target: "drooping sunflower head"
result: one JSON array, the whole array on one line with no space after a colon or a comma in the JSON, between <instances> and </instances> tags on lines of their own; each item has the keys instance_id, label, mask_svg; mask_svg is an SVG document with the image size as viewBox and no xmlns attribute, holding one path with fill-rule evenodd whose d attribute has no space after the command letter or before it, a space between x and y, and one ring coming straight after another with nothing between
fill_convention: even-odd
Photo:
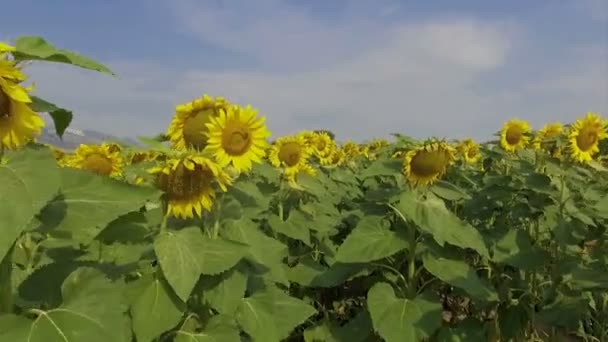
<instances>
[{"instance_id":1,"label":"drooping sunflower head","mask_svg":"<svg viewBox=\"0 0 608 342\"><path fill-rule=\"evenodd\" d=\"M181 156L183 157L169 159L148 171L156 177L156 186L164 192L163 196L166 207L166 215L184 219L202 216L203 211L211 211L216 194L216 185L222 191L227 191L227 186L232 185L232 179L221 167L211 160L201 156Z\"/></svg>"},{"instance_id":2,"label":"drooping sunflower head","mask_svg":"<svg viewBox=\"0 0 608 342\"><path fill-rule=\"evenodd\" d=\"M500 145L505 151L509 152L513 152L519 149L525 148L530 140L530 136L531 128L528 122L521 120L516 119L512 119L505 123L500 133Z\"/></svg>"},{"instance_id":3,"label":"drooping sunflower head","mask_svg":"<svg viewBox=\"0 0 608 342\"><path fill-rule=\"evenodd\" d=\"M315 132L310 141L313 153L318 159L321 165L329 165L331 162L331 156L334 151L336 147L335 143L328 133L324 132Z\"/></svg>"},{"instance_id":4,"label":"drooping sunflower head","mask_svg":"<svg viewBox=\"0 0 608 342\"><path fill-rule=\"evenodd\" d=\"M599 152L599 142L604 139L608 138L607 125L608 127L608 120L602 119L599 114L590 112L583 118L579 119L570 127L568 136L570 152L570 156L572 159L581 163L585 163L591 161L594 155Z\"/></svg>"},{"instance_id":5,"label":"drooping sunflower head","mask_svg":"<svg viewBox=\"0 0 608 342\"><path fill-rule=\"evenodd\" d=\"M27 95L26 91L18 85L9 80L5 80L0 83L0 146L9 149L15 149L20 147L33 140L42 133L42 127L46 126L42 118L29 107L28 103L17 100L14 98L23 99L21 92ZM28 96L25 100L29 100ZM0 80L2 79L0 74Z\"/></svg>"},{"instance_id":6,"label":"drooping sunflower head","mask_svg":"<svg viewBox=\"0 0 608 342\"><path fill-rule=\"evenodd\" d=\"M253 163L261 163L266 153L266 149L269 145L267 140L271 133L267 128L265 124L265 117L257 117L257 111L250 106L243 107L235 105L231 105L226 109L220 109L218 116L211 117L210 122L206 124L208 131L208 144L205 148L205 151L213 155L217 163L223 167L232 165L236 171L245 172L252 170Z\"/></svg>"},{"instance_id":7,"label":"drooping sunflower head","mask_svg":"<svg viewBox=\"0 0 608 342\"><path fill-rule=\"evenodd\" d=\"M213 98L206 94L202 97L191 102L176 106L176 111L171 123L166 133L174 149L181 150L188 149L201 150L207 145L208 135L208 129L207 124L211 122L211 118L219 115L220 108L226 110L230 107L230 103L222 97Z\"/></svg>"},{"instance_id":8,"label":"drooping sunflower head","mask_svg":"<svg viewBox=\"0 0 608 342\"><path fill-rule=\"evenodd\" d=\"M549 146L552 140L558 137L562 133L563 129L562 123L558 122L553 122L547 124L537 131L535 135L532 143L535 150L549 150L551 146Z\"/></svg>"},{"instance_id":9,"label":"drooping sunflower head","mask_svg":"<svg viewBox=\"0 0 608 342\"><path fill-rule=\"evenodd\" d=\"M88 145L82 144L75 150L74 154L66 163L66 165L74 168L86 170L103 176L107 176L116 178L121 176L124 163L123 159L119 152L115 151L113 153L111 147L107 144L104 143L100 145Z\"/></svg>"},{"instance_id":10,"label":"drooping sunflower head","mask_svg":"<svg viewBox=\"0 0 608 342\"><path fill-rule=\"evenodd\" d=\"M330 161L328 165L335 167L337 167L343 165L345 161L345 153L343 149L341 148L335 148L331 155L330 156Z\"/></svg>"},{"instance_id":11,"label":"drooping sunflower head","mask_svg":"<svg viewBox=\"0 0 608 342\"><path fill-rule=\"evenodd\" d=\"M481 154L479 145L472 139L469 138L464 140L457 145L456 149L466 163L476 163L481 158Z\"/></svg>"},{"instance_id":12,"label":"drooping sunflower head","mask_svg":"<svg viewBox=\"0 0 608 342\"><path fill-rule=\"evenodd\" d=\"M456 150L448 144L442 141L431 140L426 142L421 146L407 152L404 157L403 172L407 179L414 185L426 185L431 184L441 177L447 172L448 167L454 162Z\"/></svg>"}]
</instances>

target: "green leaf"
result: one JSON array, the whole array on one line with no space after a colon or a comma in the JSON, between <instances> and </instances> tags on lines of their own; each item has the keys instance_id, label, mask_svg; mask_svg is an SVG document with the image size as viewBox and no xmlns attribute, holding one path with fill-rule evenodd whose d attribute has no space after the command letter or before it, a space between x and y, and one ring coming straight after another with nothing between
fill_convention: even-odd
<instances>
[{"instance_id":1,"label":"green leaf","mask_svg":"<svg viewBox=\"0 0 608 342\"><path fill-rule=\"evenodd\" d=\"M410 342L420 341L431 336L441 325L442 319L442 307L438 299L425 298L424 296L419 296L412 300L404 298L398 298L395 294L393 288L387 283L377 283L369 290L367 298L367 305L370 313L374 328L382 338L388 342Z\"/></svg>"},{"instance_id":2,"label":"green leaf","mask_svg":"<svg viewBox=\"0 0 608 342\"><path fill-rule=\"evenodd\" d=\"M394 159L379 159L374 161L366 168L356 175L361 179L379 176L392 176L401 172L402 165L403 163L401 159L396 158Z\"/></svg>"},{"instance_id":3,"label":"green leaf","mask_svg":"<svg viewBox=\"0 0 608 342\"><path fill-rule=\"evenodd\" d=\"M48 148L27 148L14 152L6 153L4 158L8 161L4 164L0 163L0 182L1 186L0 195L0 241L0 261L4 257L15 241L33 218L59 191L59 174L54 157Z\"/></svg>"},{"instance_id":4,"label":"green leaf","mask_svg":"<svg viewBox=\"0 0 608 342\"><path fill-rule=\"evenodd\" d=\"M375 341L377 340L374 333L370 316L368 311L364 309L359 312L356 316L343 325L339 325L338 322L332 322L326 319L319 324L312 328L306 329L304 332L304 342L356 342Z\"/></svg>"},{"instance_id":5,"label":"green leaf","mask_svg":"<svg viewBox=\"0 0 608 342\"><path fill-rule=\"evenodd\" d=\"M11 341L52 342L78 341L85 337L87 341L95 342L118 341L129 341L130 339L122 328L126 325L125 307L122 303L121 287L111 282L99 271L89 268L81 268L72 273L64 282L62 287L63 303L60 307L47 310L34 310L37 317L33 320L12 316L0 318L0 340L6 340L9 336Z\"/></svg>"},{"instance_id":6,"label":"green leaf","mask_svg":"<svg viewBox=\"0 0 608 342\"><path fill-rule=\"evenodd\" d=\"M434 194L443 199L452 201L456 201L464 199L468 199L472 198L464 190L451 183L444 181L440 180L433 185L430 189Z\"/></svg>"},{"instance_id":7,"label":"green leaf","mask_svg":"<svg viewBox=\"0 0 608 342\"><path fill-rule=\"evenodd\" d=\"M536 315L539 321L552 325L564 327L570 329L576 329L579 323L579 320L583 318L583 316L587 314L589 301L588 299L580 296L574 297L560 295L555 301L544 307Z\"/></svg>"},{"instance_id":8,"label":"green leaf","mask_svg":"<svg viewBox=\"0 0 608 342\"><path fill-rule=\"evenodd\" d=\"M73 118L73 113L70 111L63 108L57 107L56 105L35 96L31 96L32 102L30 105L31 109L37 112L45 112L49 114L53 120L55 128L56 133L61 139L66 129L70 124Z\"/></svg>"},{"instance_id":9,"label":"green leaf","mask_svg":"<svg viewBox=\"0 0 608 342\"><path fill-rule=\"evenodd\" d=\"M229 220L224 221L220 234L224 238L249 245L246 259L251 262L256 270L266 273L273 280L287 286L289 283L284 268L283 260L287 255L287 246L276 240L267 236L259 230L258 225L249 219L242 219L237 221Z\"/></svg>"},{"instance_id":10,"label":"green leaf","mask_svg":"<svg viewBox=\"0 0 608 342\"><path fill-rule=\"evenodd\" d=\"M457 323L455 326L446 326L442 328L438 334L437 339L438 342L484 342L488 341L486 334L485 328L482 322L473 318L469 317Z\"/></svg>"},{"instance_id":11,"label":"green leaf","mask_svg":"<svg viewBox=\"0 0 608 342\"><path fill-rule=\"evenodd\" d=\"M210 306L221 314L233 315L237 309L245 295L247 285L248 275L243 272L237 267L229 270L218 276L204 276L201 278L202 296L203 300Z\"/></svg>"},{"instance_id":12,"label":"green leaf","mask_svg":"<svg viewBox=\"0 0 608 342\"><path fill-rule=\"evenodd\" d=\"M150 149L162 152L170 152L172 151L170 147L164 144L164 142L154 138L142 137L138 137L137 139L147 147Z\"/></svg>"},{"instance_id":13,"label":"green leaf","mask_svg":"<svg viewBox=\"0 0 608 342\"><path fill-rule=\"evenodd\" d=\"M151 188L131 185L86 171L68 168L61 168L61 195L52 200L42 211L39 219L42 223L42 230L51 230L53 235L60 237L67 237L84 244L88 243L104 229L108 224L121 215L140 209L147 202L159 198L161 191Z\"/></svg>"},{"instance_id":14,"label":"green leaf","mask_svg":"<svg viewBox=\"0 0 608 342\"><path fill-rule=\"evenodd\" d=\"M282 221L278 216L274 215L270 216L268 220L268 223L272 229L276 232L284 235L288 237L293 239L298 240L311 247L310 232L307 226L309 222L306 222L303 218L302 220L303 215L299 215L293 214L298 211L293 210L290 214L289 218L285 221Z\"/></svg>"},{"instance_id":15,"label":"green leaf","mask_svg":"<svg viewBox=\"0 0 608 342\"><path fill-rule=\"evenodd\" d=\"M577 265L562 276L564 277L563 281L568 284L574 289L583 291L604 290L608 290L608 273L604 270L597 270L585 267L581 265Z\"/></svg>"},{"instance_id":16,"label":"green leaf","mask_svg":"<svg viewBox=\"0 0 608 342\"><path fill-rule=\"evenodd\" d=\"M299 260L298 264L292 268L287 269L287 273L290 281L309 287L319 287L328 288L338 286L349 280L362 275L367 275L370 271L366 269L367 264L363 263L358 264L352 263L347 264L341 263L335 263L328 268L320 264L309 257Z\"/></svg>"},{"instance_id":17,"label":"green leaf","mask_svg":"<svg viewBox=\"0 0 608 342\"><path fill-rule=\"evenodd\" d=\"M356 226L347 237L339 248L337 253L336 260L345 263L363 263L381 259L395 254L407 248L408 244L407 239L404 232L395 232L382 225L382 217L378 216L366 216L360 220Z\"/></svg>"},{"instance_id":18,"label":"green leaf","mask_svg":"<svg viewBox=\"0 0 608 342\"><path fill-rule=\"evenodd\" d=\"M290 296L277 289L268 288L268 289L255 293L251 296L243 299L236 314L236 319L246 333L252 337L253 341L266 342L278 342L283 340L288 337L295 328L317 312L315 308L296 298Z\"/></svg>"},{"instance_id":19,"label":"green leaf","mask_svg":"<svg viewBox=\"0 0 608 342\"><path fill-rule=\"evenodd\" d=\"M476 251L482 256L489 257L489 253L481 233L468 223L463 221L447 209L444 202L440 199L430 194L424 199L418 198L414 192L404 191L397 206L398 211L405 217L411 220L422 230L432 235L435 240L439 245L443 246L445 242L463 248L470 248Z\"/></svg>"},{"instance_id":20,"label":"green leaf","mask_svg":"<svg viewBox=\"0 0 608 342\"><path fill-rule=\"evenodd\" d=\"M548 257L548 253L533 245L529 236L525 231L518 229L510 229L500 238L492 248L493 252L492 261L507 264L525 270L530 270L535 269L544 265Z\"/></svg>"},{"instance_id":21,"label":"green leaf","mask_svg":"<svg viewBox=\"0 0 608 342\"><path fill-rule=\"evenodd\" d=\"M176 295L164 279L149 275L137 280L143 284L139 284L141 292L131 307L131 311L133 330L138 341L151 341L172 328L179 322L182 316L185 305Z\"/></svg>"},{"instance_id":22,"label":"green leaf","mask_svg":"<svg viewBox=\"0 0 608 342\"><path fill-rule=\"evenodd\" d=\"M239 329L234 321L231 317L221 315L217 315L210 318L204 329L201 331L193 331L182 329L176 331L176 337L175 342L241 342Z\"/></svg>"},{"instance_id":23,"label":"green leaf","mask_svg":"<svg viewBox=\"0 0 608 342\"><path fill-rule=\"evenodd\" d=\"M17 61L34 60L41 60L50 62L65 63L80 67L86 69L102 72L115 76L115 74L107 67L89 58L68 50L58 49L39 36L23 36L16 39L15 48L17 49L12 53Z\"/></svg>"},{"instance_id":24,"label":"green leaf","mask_svg":"<svg viewBox=\"0 0 608 342\"><path fill-rule=\"evenodd\" d=\"M202 234L200 227L188 227L177 231L165 231L158 236L154 243L154 249L163 272L168 282L183 301L187 300L201 274L211 275L218 274L231 268L244 256L247 250L243 244L226 240L220 238L214 239Z\"/></svg>"},{"instance_id":25,"label":"green leaf","mask_svg":"<svg viewBox=\"0 0 608 342\"><path fill-rule=\"evenodd\" d=\"M475 299L487 301L498 301L498 296L496 291L478 277L474 269L469 266L466 262L459 260L446 258L434 255L433 253L425 253L423 256L423 262L425 269L441 280L453 286L461 288Z\"/></svg>"}]
</instances>

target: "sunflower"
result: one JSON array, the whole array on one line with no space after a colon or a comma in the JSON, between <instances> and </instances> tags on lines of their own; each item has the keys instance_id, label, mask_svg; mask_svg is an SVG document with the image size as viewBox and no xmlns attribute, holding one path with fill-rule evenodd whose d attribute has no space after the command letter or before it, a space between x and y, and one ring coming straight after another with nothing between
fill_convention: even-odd
<instances>
[{"instance_id":1,"label":"sunflower","mask_svg":"<svg viewBox=\"0 0 608 342\"><path fill-rule=\"evenodd\" d=\"M320 165L328 165L332 163L332 155L336 147L334 142L330 135L325 132L317 132L313 134L310 143L314 156L318 158Z\"/></svg>"},{"instance_id":2,"label":"sunflower","mask_svg":"<svg viewBox=\"0 0 608 342\"><path fill-rule=\"evenodd\" d=\"M219 116L210 118L210 122L206 124L208 131L208 144L205 148L205 151L213 155L217 163L222 167L232 165L237 172L246 172L251 170L254 162L260 164L266 153L265 150L269 146L267 139L271 133L267 129L265 123L265 117L257 117L257 111L250 106L244 107L233 105L225 109L220 109Z\"/></svg>"},{"instance_id":3,"label":"sunflower","mask_svg":"<svg viewBox=\"0 0 608 342\"><path fill-rule=\"evenodd\" d=\"M552 122L554 123L549 123L542 127L536 134L532 142L533 148L537 150L547 149L546 142L557 137L562 133L563 129L563 125L559 122Z\"/></svg>"},{"instance_id":4,"label":"sunflower","mask_svg":"<svg viewBox=\"0 0 608 342\"><path fill-rule=\"evenodd\" d=\"M426 185L434 182L446 173L449 166L453 163L455 156L455 149L443 141L437 141L433 140L425 143L421 146L407 152L404 158L403 173L412 184L417 185Z\"/></svg>"},{"instance_id":5,"label":"sunflower","mask_svg":"<svg viewBox=\"0 0 608 342\"><path fill-rule=\"evenodd\" d=\"M63 167L68 165L71 156L69 153L62 149L51 145L47 145L51 150L56 161L58 165Z\"/></svg>"},{"instance_id":6,"label":"sunflower","mask_svg":"<svg viewBox=\"0 0 608 342\"><path fill-rule=\"evenodd\" d=\"M113 151L109 144L102 143L101 145L89 145L81 144L75 151L73 157L71 157L67 163L68 166L79 169L87 170L103 176L118 177L122 175L123 159L118 151Z\"/></svg>"},{"instance_id":7,"label":"sunflower","mask_svg":"<svg viewBox=\"0 0 608 342\"><path fill-rule=\"evenodd\" d=\"M211 211L215 197L215 189L214 184L217 184L222 191L227 191L227 186L232 184L232 178L217 164L211 160L201 156L185 156L170 159L151 169L148 172L156 176L156 186L164 192L163 198L166 206L166 215L184 219L191 218L196 216L201 217L204 210Z\"/></svg>"},{"instance_id":8,"label":"sunflower","mask_svg":"<svg viewBox=\"0 0 608 342\"><path fill-rule=\"evenodd\" d=\"M466 163L476 163L481 157L480 149L478 144L474 141L469 138L464 140L459 144L457 146L457 151L461 154L463 158Z\"/></svg>"},{"instance_id":9,"label":"sunflower","mask_svg":"<svg viewBox=\"0 0 608 342\"><path fill-rule=\"evenodd\" d=\"M588 112L585 117L576 121L570 128L568 136L571 158L581 163L585 163L590 161L593 159L593 155L599 152L599 141L608 137L608 133L606 131L608 124L608 120L602 120L599 114Z\"/></svg>"},{"instance_id":10,"label":"sunflower","mask_svg":"<svg viewBox=\"0 0 608 342\"><path fill-rule=\"evenodd\" d=\"M26 89L18 84L28 79L17 66L16 68L16 62L7 59L4 52L0 50L0 90L7 96L13 100L25 103L30 103L31 101Z\"/></svg>"},{"instance_id":11,"label":"sunflower","mask_svg":"<svg viewBox=\"0 0 608 342\"><path fill-rule=\"evenodd\" d=\"M205 125L210 122L212 117L218 116L220 109L227 110L230 105L229 102L222 97L213 98L206 94L202 97L191 102L176 106L176 111L171 123L166 133L174 149L182 150L189 148L201 150L206 146L208 137L208 127Z\"/></svg>"},{"instance_id":12,"label":"sunflower","mask_svg":"<svg viewBox=\"0 0 608 342\"><path fill-rule=\"evenodd\" d=\"M345 161L345 154L343 149L339 148L335 148L331 155L330 156L330 161L328 165L336 167L341 166Z\"/></svg>"},{"instance_id":13,"label":"sunflower","mask_svg":"<svg viewBox=\"0 0 608 342\"><path fill-rule=\"evenodd\" d=\"M5 43L0 41L0 53L10 52L15 51L15 47L9 45Z\"/></svg>"},{"instance_id":14,"label":"sunflower","mask_svg":"<svg viewBox=\"0 0 608 342\"><path fill-rule=\"evenodd\" d=\"M316 176L316 172L308 162L308 160L312 153L312 148L306 144L304 136L300 134L293 136L287 136L278 138L272 146L269 153L268 157L271 164L276 167L283 167L285 176L292 185L296 183L296 178L299 172L303 172L312 176Z\"/></svg>"},{"instance_id":15,"label":"sunflower","mask_svg":"<svg viewBox=\"0 0 608 342\"><path fill-rule=\"evenodd\" d=\"M509 152L514 152L515 150L525 148L528 143L530 139L529 135L531 131L530 125L525 121L516 119L512 119L505 123L500 133L500 144L503 149Z\"/></svg>"},{"instance_id":16,"label":"sunflower","mask_svg":"<svg viewBox=\"0 0 608 342\"><path fill-rule=\"evenodd\" d=\"M29 107L27 103L16 100L6 90L3 85L0 88L0 148L15 149L33 140L42 133L42 127L46 126L42 118ZM15 95L15 88L9 88Z\"/></svg>"}]
</instances>

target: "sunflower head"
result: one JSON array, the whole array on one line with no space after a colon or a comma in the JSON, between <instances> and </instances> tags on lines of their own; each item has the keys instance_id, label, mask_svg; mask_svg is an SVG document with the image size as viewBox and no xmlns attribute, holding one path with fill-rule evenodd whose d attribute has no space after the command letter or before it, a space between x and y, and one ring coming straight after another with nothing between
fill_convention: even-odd
<instances>
[{"instance_id":1,"label":"sunflower head","mask_svg":"<svg viewBox=\"0 0 608 342\"><path fill-rule=\"evenodd\" d=\"M328 133L324 132L317 132L312 134L313 135L309 142L309 143L312 148L313 153L318 160L321 165L327 165L331 164L331 157L336 147L335 143Z\"/></svg>"},{"instance_id":2,"label":"sunflower head","mask_svg":"<svg viewBox=\"0 0 608 342\"><path fill-rule=\"evenodd\" d=\"M0 74L0 146L10 149L15 149L20 147L33 140L42 133L42 128L45 124L41 117L31 109L27 103L16 100L15 97L21 98L20 92L27 94L25 90L18 85L10 81L3 80Z\"/></svg>"},{"instance_id":3,"label":"sunflower head","mask_svg":"<svg viewBox=\"0 0 608 342\"><path fill-rule=\"evenodd\" d=\"M509 152L513 152L519 149L525 148L530 140L530 136L531 128L528 122L521 120L516 119L512 119L505 123L500 133L500 145L505 151Z\"/></svg>"},{"instance_id":4,"label":"sunflower head","mask_svg":"<svg viewBox=\"0 0 608 342\"><path fill-rule=\"evenodd\" d=\"M581 163L585 163L591 161L594 155L599 152L599 142L604 139L608 138L607 125L608 127L608 120L602 119L599 114L590 112L583 118L579 119L570 127L568 136L570 152L570 156L572 159Z\"/></svg>"},{"instance_id":5,"label":"sunflower head","mask_svg":"<svg viewBox=\"0 0 608 342\"><path fill-rule=\"evenodd\" d=\"M421 146L407 152L404 157L403 172L407 179L414 185L425 185L433 183L447 172L448 167L454 162L456 150L448 144L443 141L430 140L426 142Z\"/></svg>"},{"instance_id":6,"label":"sunflower head","mask_svg":"<svg viewBox=\"0 0 608 342\"><path fill-rule=\"evenodd\" d=\"M75 151L73 156L66 161L66 165L75 168L86 170L100 175L112 177L120 177L122 174L123 160L119 152L115 151L113 153L110 145L104 143L100 145L87 145L81 144Z\"/></svg>"},{"instance_id":7,"label":"sunflower head","mask_svg":"<svg viewBox=\"0 0 608 342\"><path fill-rule=\"evenodd\" d=\"M216 186L223 191L227 191L227 186L232 184L232 178L221 167L211 160L201 156L185 156L177 158L172 158L149 170L150 173L156 176L156 186L164 192L164 200L166 207L166 215L185 219L202 216L203 211L210 211L215 198Z\"/></svg>"},{"instance_id":8,"label":"sunflower head","mask_svg":"<svg viewBox=\"0 0 608 342\"><path fill-rule=\"evenodd\" d=\"M265 122L265 117L257 117L257 111L250 106L243 107L235 105L231 105L226 109L220 109L218 116L211 117L210 122L206 124L208 131L208 143L204 150L213 155L217 163L223 167L232 165L236 171L249 171L253 168L253 163L261 163L266 153L266 149L269 145L267 140L271 133L266 127Z\"/></svg>"},{"instance_id":9,"label":"sunflower head","mask_svg":"<svg viewBox=\"0 0 608 342\"><path fill-rule=\"evenodd\" d=\"M227 110L230 106L229 102L222 97L213 98L206 94L202 97L191 102L176 106L175 114L167 131L166 135L174 148L180 150L188 149L201 150L207 145L208 133L208 129L207 124L211 122L211 118L219 115L220 109Z\"/></svg>"},{"instance_id":10,"label":"sunflower head","mask_svg":"<svg viewBox=\"0 0 608 342\"><path fill-rule=\"evenodd\" d=\"M479 145L474 141L469 138L464 140L457 145L456 149L466 163L476 163L481 158L481 154Z\"/></svg>"},{"instance_id":11,"label":"sunflower head","mask_svg":"<svg viewBox=\"0 0 608 342\"><path fill-rule=\"evenodd\" d=\"M536 150L547 150L551 149L551 140L557 138L562 133L563 129L563 125L559 122L552 122L554 123L549 123L544 126L536 133L532 142L533 148Z\"/></svg>"},{"instance_id":12,"label":"sunflower head","mask_svg":"<svg viewBox=\"0 0 608 342\"><path fill-rule=\"evenodd\" d=\"M312 149L306 142L306 138L301 134L293 136L287 136L279 138L275 141L270 150L268 157L271 164L276 167L282 167L284 171L284 174L291 183L295 183L295 180L298 173L303 172L307 173L312 176L316 175L316 172L309 163L309 159L312 153Z\"/></svg>"}]
</instances>

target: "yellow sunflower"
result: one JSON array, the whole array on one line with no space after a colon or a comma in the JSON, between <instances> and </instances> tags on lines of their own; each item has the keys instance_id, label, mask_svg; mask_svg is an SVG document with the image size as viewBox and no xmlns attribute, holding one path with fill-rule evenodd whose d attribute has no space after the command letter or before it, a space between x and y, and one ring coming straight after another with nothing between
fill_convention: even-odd
<instances>
[{"instance_id":1,"label":"yellow sunflower","mask_svg":"<svg viewBox=\"0 0 608 342\"><path fill-rule=\"evenodd\" d=\"M537 150L545 149L545 141L553 139L559 136L563 132L563 127L562 123L558 122L552 122L554 123L549 123L542 127L536 134L533 140L532 144L534 149Z\"/></svg>"},{"instance_id":2,"label":"yellow sunflower","mask_svg":"<svg viewBox=\"0 0 608 342\"><path fill-rule=\"evenodd\" d=\"M300 135L282 137L277 139L271 148L268 157L271 164L275 167L284 167L284 174L290 183L295 184L298 173L303 172L312 176L316 176L316 170L307 162L312 153L311 147L307 145L304 136L299 134Z\"/></svg>"},{"instance_id":3,"label":"yellow sunflower","mask_svg":"<svg viewBox=\"0 0 608 342\"><path fill-rule=\"evenodd\" d=\"M210 122L212 117L218 116L220 109L227 110L230 105L228 101L222 97L213 98L206 94L202 97L188 103L176 106L176 112L166 133L174 149L182 150L189 148L201 150L206 146L208 137L208 127L205 125Z\"/></svg>"},{"instance_id":4,"label":"yellow sunflower","mask_svg":"<svg viewBox=\"0 0 608 342\"><path fill-rule=\"evenodd\" d=\"M455 149L443 141L428 141L421 146L407 152L404 158L403 173L412 184L417 185L426 185L431 184L441 177L447 172L448 168L453 162L455 158Z\"/></svg>"},{"instance_id":5,"label":"yellow sunflower","mask_svg":"<svg viewBox=\"0 0 608 342\"><path fill-rule=\"evenodd\" d=\"M343 149L339 148L335 148L331 155L330 156L330 161L329 165L332 166L337 167L343 165L345 160L345 154Z\"/></svg>"},{"instance_id":6,"label":"yellow sunflower","mask_svg":"<svg viewBox=\"0 0 608 342\"><path fill-rule=\"evenodd\" d=\"M593 155L599 152L599 141L608 137L608 133L606 131L608 124L608 120L603 120L599 114L589 112L585 117L576 121L570 128L568 136L571 158L581 163L585 163L590 161L593 159Z\"/></svg>"},{"instance_id":7,"label":"yellow sunflower","mask_svg":"<svg viewBox=\"0 0 608 342\"><path fill-rule=\"evenodd\" d=\"M476 163L481 157L480 149L478 144L474 141L469 138L462 141L457 147L457 151L461 154L463 158L466 163Z\"/></svg>"},{"instance_id":8,"label":"yellow sunflower","mask_svg":"<svg viewBox=\"0 0 608 342\"><path fill-rule=\"evenodd\" d=\"M164 193L164 200L166 207L166 215L184 219L191 218L196 216L201 217L204 210L211 211L215 197L215 189L214 184L217 184L222 191L227 191L227 186L232 185L232 179L221 167L211 160L201 156L185 156L183 157L170 159L164 162L159 166L152 168L148 172L156 176L156 184Z\"/></svg>"},{"instance_id":9,"label":"yellow sunflower","mask_svg":"<svg viewBox=\"0 0 608 342\"><path fill-rule=\"evenodd\" d=\"M15 62L4 58L4 53L0 51L0 89L5 95L14 100L25 103L30 103L31 101L26 89L19 84L27 79L20 69L16 67Z\"/></svg>"},{"instance_id":10,"label":"yellow sunflower","mask_svg":"<svg viewBox=\"0 0 608 342\"><path fill-rule=\"evenodd\" d=\"M6 43L0 41L0 53L10 52L15 51L15 47L11 46Z\"/></svg>"},{"instance_id":11,"label":"yellow sunflower","mask_svg":"<svg viewBox=\"0 0 608 342\"><path fill-rule=\"evenodd\" d=\"M33 140L42 133L42 127L46 126L42 118L29 107L27 103L18 101L11 97L11 93L7 93L3 84L0 84L0 147L11 149L15 149ZM7 88L14 94L19 94L19 92L15 92L15 88Z\"/></svg>"},{"instance_id":12,"label":"yellow sunflower","mask_svg":"<svg viewBox=\"0 0 608 342\"><path fill-rule=\"evenodd\" d=\"M530 139L529 135L531 131L530 125L525 121L516 119L512 119L505 123L500 133L500 144L503 149L509 152L513 152L526 147Z\"/></svg>"},{"instance_id":13,"label":"yellow sunflower","mask_svg":"<svg viewBox=\"0 0 608 342\"><path fill-rule=\"evenodd\" d=\"M123 159L118 151L113 151L110 145L104 143L100 145L88 145L82 144L75 150L74 154L67 163L68 166L79 169L87 170L103 176L118 177L122 175Z\"/></svg>"},{"instance_id":14,"label":"yellow sunflower","mask_svg":"<svg viewBox=\"0 0 608 342\"><path fill-rule=\"evenodd\" d=\"M327 165L331 164L332 160L332 154L335 149L335 144L333 140L330 135L324 132L313 133L310 143L313 153L318 159L321 165Z\"/></svg>"},{"instance_id":15,"label":"yellow sunflower","mask_svg":"<svg viewBox=\"0 0 608 342\"><path fill-rule=\"evenodd\" d=\"M266 153L265 150L269 145L267 140L271 133L266 127L265 122L265 117L257 117L257 111L250 106L242 107L235 105L231 105L227 110L221 109L218 117L211 117L210 122L206 125L208 129L208 144L205 148L205 151L213 155L217 163L222 167L232 165L237 172L246 172L251 170L254 162L260 164Z\"/></svg>"}]
</instances>

